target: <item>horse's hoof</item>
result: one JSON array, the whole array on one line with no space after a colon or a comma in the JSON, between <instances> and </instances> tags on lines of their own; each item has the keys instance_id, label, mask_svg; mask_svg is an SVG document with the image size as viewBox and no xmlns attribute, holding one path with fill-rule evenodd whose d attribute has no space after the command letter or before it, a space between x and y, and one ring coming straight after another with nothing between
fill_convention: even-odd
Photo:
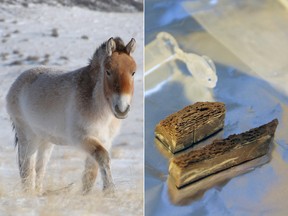
<instances>
[{"instance_id":1,"label":"horse's hoof","mask_svg":"<svg viewBox=\"0 0 288 216\"><path fill-rule=\"evenodd\" d=\"M90 194L88 193L92 190L90 189L83 189L82 192L83 197L84 196L88 194Z\"/></svg>"},{"instance_id":2,"label":"horse's hoof","mask_svg":"<svg viewBox=\"0 0 288 216\"><path fill-rule=\"evenodd\" d=\"M114 184L111 185L103 188L103 190L104 196L115 197L116 197L116 189Z\"/></svg>"}]
</instances>

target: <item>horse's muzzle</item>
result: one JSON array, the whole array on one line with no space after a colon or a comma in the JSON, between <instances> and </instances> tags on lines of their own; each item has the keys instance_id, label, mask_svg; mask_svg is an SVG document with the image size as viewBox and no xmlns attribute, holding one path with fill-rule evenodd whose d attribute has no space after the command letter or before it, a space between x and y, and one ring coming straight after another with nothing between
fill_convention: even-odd
<instances>
[{"instance_id":1,"label":"horse's muzzle","mask_svg":"<svg viewBox=\"0 0 288 216\"><path fill-rule=\"evenodd\" d=\"M121 111L118 106L117 104L115 107L115 116L120 119L122 119L126 118L128 113L130 109L130 105L129 104L124 112L121 112Z\"/></svg>"}]
</instances>

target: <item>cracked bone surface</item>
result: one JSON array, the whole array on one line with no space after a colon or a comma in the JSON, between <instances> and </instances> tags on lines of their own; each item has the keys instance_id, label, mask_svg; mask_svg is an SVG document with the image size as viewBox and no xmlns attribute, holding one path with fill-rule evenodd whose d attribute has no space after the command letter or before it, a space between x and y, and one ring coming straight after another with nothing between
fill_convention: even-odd
<instances>
[{"instance_id":1,"label":"cracked bone surface","mask_svg":"<svg viewBox=\"0 0 288 216\"><path fill-rule=\"evenodd\" d=\"M170 115L156 125L155 132L155 136L161 141L163 145L167 148L173 153L175 153L189 147L198 142L222 129L224 125L225 112L226 112L224 103L216 102L199 102L188 106L177 112Z\"/></svg>"},{"instance_id":2,"label":"cracked bone surface","mask_svg":"<svg viewBox=\"0 0 288 216\"><path fill-rule=\"evenodd\" d=\"M186 185L197 181L229 168L268 154L271 147L275 131L279 121L275 119L268 123L240 134L232 135L225 139L221 140L214 140L211 144L199 149L190 151L178 157L174 157L170 162L169 167L169 176L175 184L178 189Z\"/></svg>"}]
</instances>

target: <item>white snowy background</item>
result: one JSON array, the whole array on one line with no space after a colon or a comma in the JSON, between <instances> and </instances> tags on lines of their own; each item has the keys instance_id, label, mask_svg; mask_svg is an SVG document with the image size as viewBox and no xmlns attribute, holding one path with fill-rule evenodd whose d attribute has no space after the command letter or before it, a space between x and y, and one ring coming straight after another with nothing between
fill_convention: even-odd
<instances>
[{"instance_id":1,"label":"white snowy background","mask_svg":"<svg viewBox=\"0 0 288 216\"><path fill-rule=\"evenodd\" d=\"M132 215L143 215L143 91L142 87L143 63L143 12L124 13L110 12L100 12L78 7L69 7L41 4L17 5L2 3L0 7L0 215ZM84 167L85 154L71 147L55 147L49 163L44 184L44 191L55 191L43 196L27 196L22 193L16 158L17 151L14 147L14 136L9 118L5 108L5 97L10 86L19 74L29 68L42 64L61 67L72 70L86 65L96 48L103 42L113 36L121 36L126 43L134 36L138 45L134 54L138 67L135 79L135 93L131 111L129 117L123 121L121 132L115 140L111 151L112 161L112 171L117 191L114 197L106 197L101 194L102 183L99 174L92 192L86 196L81 196L81 178ZM69 190L61 190L57 193L58 189L65 187L73 182Z\"/></svg>"}]
</instances>

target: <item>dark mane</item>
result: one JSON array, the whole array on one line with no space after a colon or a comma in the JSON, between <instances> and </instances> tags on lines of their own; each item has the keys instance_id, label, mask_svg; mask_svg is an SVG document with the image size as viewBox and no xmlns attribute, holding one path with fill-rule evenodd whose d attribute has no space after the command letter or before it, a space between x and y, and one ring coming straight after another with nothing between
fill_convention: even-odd
<instances>
[{"instance_id":1,"label":"dark mane","mask_svg":"<svg viewBox=\"0 0 288 216\"><path fill-rule=\"evenodd\" d=\"M114 37L114 40L116 44L116 50L114 51L119 52L123 52L127 53L126 48L126 47L123 41L120 37L116 37L115 39Z\"/></svg>"},{"instance_id":2,"label":"dark mane","mask_svg":"<svg viewBox=\"0 0 288 216\"><path fill-rule=\"evenodd\" d=\"M103 55L105 53L106 49L106 45L107 41L106 41L102 43L96 50L93 55L91 59L89 59L89 65L91 65L92 61L94 61L92 60L98 57L96 56ZM116 44L116 48L115 52L122 52L127 53L125 45L123 40L119 37L114 37L116 38L113 38Z\"/></svg>"},{"instance_id":3,"label":"dark mane","mask_svg":"<svg viewBox=\"0 0 288 216\"><path fill-rule=\"evenodd\" d=\"M116 38L113 38L116 44L116 50L114 51L119 52L126 52L124 41L119 37L114 37ZM104 50L106 49L106 45L107 41L106 41L102 43L98 49L96 49L95 54L100 48L100 50Z\"/></svg>"}]
</instances>

